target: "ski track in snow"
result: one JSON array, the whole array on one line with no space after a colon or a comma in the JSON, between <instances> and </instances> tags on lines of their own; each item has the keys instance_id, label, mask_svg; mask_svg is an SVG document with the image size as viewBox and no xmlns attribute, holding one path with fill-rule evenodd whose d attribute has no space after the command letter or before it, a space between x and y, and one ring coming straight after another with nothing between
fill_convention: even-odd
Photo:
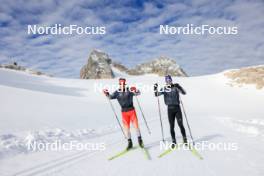
<instances>
[{"instance_id":1,"label":"ski track in snow","mask_svg":"<svg viewBox=\"0 0 264 176\"><path fill-rule=\"evenodd\" d=\"M45 175L53 174L66 169L76 164L77 164L83 160L89 159L95 155L106 151L80 151L82 152L77 152L73 154L68 155L40 164L20 171L13 174L11 175L18 176L24 176ZM114 128L111 132L105 133L101 135L94 136L93 138L101 138L107 136L107 138L111 135L115 135L115 132L120 132L118 131L120 130L116 131ZM112 147L123 142L119 139L115 142L105 142L108 147ZM157 121L157 119L153 119L149 121L150 124ZM146 145L147 149L152 147L150 145ZM143 125L141 121L140 125Z\"/></svg>"},{"instance_id":2,"label":"ski track in snow","mask_svg":"<svg viewBox=\"0 0 264 176\"><path fill-rule=\"evenodd\" d=\"M50 160L44 163L22 170L10 175L19 176L29 176L47 174L56 173L62 170L66 169L79 162L83 160L88 159L94 156L94 155L106 151L81 151L73 154L67 155L64 156L56 159ZM119 129L115 129L120 127L116 126L105 132L92 135L94 136L89 136L88 140L89 139L93 139L94 138L98 139L107 137L108 140L109 135L115 135L120 132ZM108 147L116 145L123 142L119 138L116 142L108 143L110 142L105 142ZM149 122L150 124L156 121L156 119L150 119ZM143 125L141 121L139 125ZM103 128L97 131L102 131ZM60 130L62 129L57 129Z\"/></svg>"},{"instance_id":3,"label":"ski track in snow","mask_svg":"<svg viewBox=\"0 0 264 176\"><path fill-rule=\"evenodd\" d=\"M46 163L35 166L18 172L13 175L16 176L31 176L35 175L48 174L56 172L63 169L63 168L67 168L83 159L87 159L102 151L95 151L89 152L91 151L81 151L83 152L78 152L75 154L64 156L60 158L46 162ZM120 141L108 144L109 145L114 145L121 142Z\"/></svg>"}]
</instances>

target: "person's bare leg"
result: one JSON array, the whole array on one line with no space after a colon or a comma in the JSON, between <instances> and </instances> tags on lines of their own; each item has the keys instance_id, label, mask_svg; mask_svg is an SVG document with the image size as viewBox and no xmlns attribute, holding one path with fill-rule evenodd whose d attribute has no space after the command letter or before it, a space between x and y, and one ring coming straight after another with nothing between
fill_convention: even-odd
<instances>
[{"instance_id":1,"label":"person's bare leg","mask_svg":"<svg viewBox=\"0 0 264 176\"><path fill-rule=\"evenodd\" d=\"M136 111L134 110L131 115L131 119L134 127L136 131L138 138L138 142L140 147L144 147L143 141L141 136L140 127L139 129L138 119L136 113Z\"/></svg>"},{"instance_id":2,"label":"person's bare leg","mask_svg":"<svg viewBox=\"0 0 264 176\"><path fill-rule=\"evenodd\" d=\"M133 146L132 139L131 139L130 124L130 117L128 113L126 112L122 112L122 116L123 128L128 141L128 143L127 150L131 149Z\"/></svg>"}]
</instances>

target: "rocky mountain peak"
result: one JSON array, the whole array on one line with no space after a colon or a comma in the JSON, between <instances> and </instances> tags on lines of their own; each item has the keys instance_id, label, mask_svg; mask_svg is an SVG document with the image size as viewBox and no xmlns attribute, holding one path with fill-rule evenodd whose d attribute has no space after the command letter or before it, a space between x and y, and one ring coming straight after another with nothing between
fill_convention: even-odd
<instances>
[{"instance_id":1,"label":"rocky mountain peak","mask_svg":"<svg viewBox=\"0 0 264 176\"><path fill-rule=\"evenodd\" d=\"M95 62L98 61L106 61L110 63L111 63L111 59L109 58L108 54L100 50L96 49L95 49L91 51L90 56L89 58L93 61Z\"/></svg>"},{"instance_id":2,"label":"rocky mountain peak","mask_svg":"<svg viewBox=\"0 0 264 176\"><path fill-rule=\"evenodd\" d=\"M88 58L87 64L83 66L80 72L80 78L85 79L102 79L113 78L114 76L113 72L110 65L112 61L109 56L109 55L99 50L95 49L93 49Z\"/></svg>"},{"instance_id":3,"label":"rocky mountain peak","mask_svg":"<svg viewBox=\"0 0 264 176\"><path fill-rule=\"evenodd\" d=\"M145 63L140 64L131 69L126 68L125 66L120 63L116 62L112 62L108 54L104 53L103 51L97 50L93 50L90 54L88 58L87 64L83 66L80 73L80 77L83 79L99 79L114 78L115 76L113 72L112 68L116 68L120 71L130 75L156 74L160 76L164 76L169 74L173 76L187 76L187 75L183 70L176 62L176 61L165 56L161 56L151 61L149 61Z\"/></svg>"},{"instance_id":4,"label":"rocky mountain peak","mask_svg":"<svg viewBox=\"0 0 264 176\"><path fill-rule=\"evenodd\" d=\"M187 76L187 75L183 70L176 62L176 61L165 56L161 56L151 61L138 65L133 69L129 70L129 74L135 75L148 74L150 73L157 74L160 76L164 76L169 74L173 76Z\"/></svg>"}]
</instances>

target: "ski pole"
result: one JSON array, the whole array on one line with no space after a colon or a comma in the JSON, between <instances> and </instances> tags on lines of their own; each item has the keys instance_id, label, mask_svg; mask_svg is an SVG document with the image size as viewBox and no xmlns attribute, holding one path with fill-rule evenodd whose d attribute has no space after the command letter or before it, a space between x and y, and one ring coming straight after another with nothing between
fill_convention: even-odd
<instances>
[{"instance_id":1,"label":"ski pole","mask_svg":"<svg viewBox=\"0 0 264 176\"><path fill-rule=\"evenodd\" d=\"M120 122L119 123L118 117L116 113L112 103L108 97L107 98L109 103L114 114L120 128L126 140L127 138L124 132Z\"/></svg>"},{"instance_id":2,"label":"ski pole","mask_svg":"<svg viewBox=\"0 0 264 176\"><path fill-rule=\"evenodd\" d=\"M138 104L140 110L143 118L146 126L148 130L148 133L151 134L151 132L148 125L146 120L142 109L138 99L136 95L135 98L136 96L136 100Z\"/></svg>"},{"instance_id":3,"label":"ski pole","mask_svg":"<svg viewBox=\"0 0 264 176\"><path fill-rule=\"evenodd\" d=\"M180 102L182 106L183 111L187 124L189 130L190 136L192 140L193 145L195 145L191 130L188 120L184 106L182 101L180 97Z\"/></svg>"},{"instance_id":4,"label":"ski pole","mask_svg":"<svg viewBox=\"0 0 264 176\"><path fill-rule=\"evenodd\" d=\"M159 114L161 127L162 139L163 142L165 142L164 137L163 126L162 122L161 113L160 106L159 97L157 97L158 104Z\"/></svg>"}]
</instances>

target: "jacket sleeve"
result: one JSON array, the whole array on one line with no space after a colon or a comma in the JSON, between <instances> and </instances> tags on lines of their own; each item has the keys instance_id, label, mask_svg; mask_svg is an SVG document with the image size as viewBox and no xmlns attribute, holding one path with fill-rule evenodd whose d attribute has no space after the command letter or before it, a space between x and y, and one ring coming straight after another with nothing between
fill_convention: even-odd
<instances>
[{"instance_id":1,"label":"jacket sleeve","mask_svg":"<svg viewBox=\"0 0 264 176\"><path fill-rule=\"evenodd\" d=\"M186 92L179 84L175 84L176 87L181 94L185 95L186 93Z\"/></svg>"},{"instance_id":2,"label":"jacket sleeve","mask_svg":"<svg viewBox=\"0 0 264 176\"><path fill-rule=\"evenodd\" d=\"M115 92L109 95L109 99L116 99L118 95L118 91L115 91Z\"/></svg>"}]
</instances>

